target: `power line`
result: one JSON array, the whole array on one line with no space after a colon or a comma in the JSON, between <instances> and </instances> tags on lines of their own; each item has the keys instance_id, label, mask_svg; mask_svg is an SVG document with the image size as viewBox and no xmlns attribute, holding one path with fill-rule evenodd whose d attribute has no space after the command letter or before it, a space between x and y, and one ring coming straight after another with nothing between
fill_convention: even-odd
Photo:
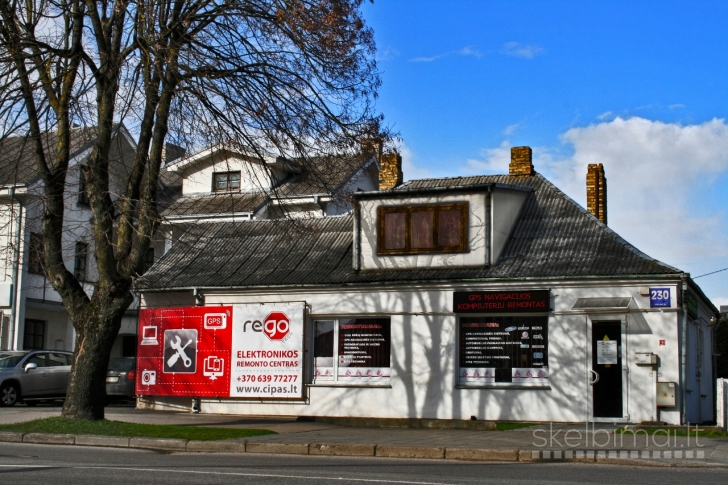
<instances>
[{"instance_id":1,"label":"power line","mask_svg":"<svg viewBox=\"0 0 728 485\"><path fill-rule=\"evenodd\" d=\"M710 275L724 271L728 270L728 268L724 268L724 269L719 270L705 274L694 277L691 279L696 279L701 277Z\"/></svg>"}]
</instances>

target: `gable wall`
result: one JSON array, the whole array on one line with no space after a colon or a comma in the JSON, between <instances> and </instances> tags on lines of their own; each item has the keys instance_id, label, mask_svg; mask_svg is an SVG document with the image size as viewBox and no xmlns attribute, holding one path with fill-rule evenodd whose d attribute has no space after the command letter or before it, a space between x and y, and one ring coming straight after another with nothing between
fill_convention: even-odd
<instances>
[{"instance_id":1,"label":"gable wall","mask_svg":"<svg viewBox=\"0 0 728 485\"><path fill-rule=\"evenodd\" d=\"M263 190L270 190L274 182L277 183L285 174L269 170L264 164L256 160L226 153L218 153L201 162L195 167L186 169L183 177L182 194L187 195L212 193L213 173L218 172L241 171L241 192L251 192Z\"/></svg>"}]
</instances>

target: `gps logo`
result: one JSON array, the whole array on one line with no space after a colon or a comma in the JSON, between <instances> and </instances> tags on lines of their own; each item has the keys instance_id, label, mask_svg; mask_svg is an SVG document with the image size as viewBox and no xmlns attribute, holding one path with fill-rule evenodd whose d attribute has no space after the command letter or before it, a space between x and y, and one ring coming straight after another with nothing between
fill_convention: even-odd
<instances>
[{"instance_id":1,"label":"gps logo","mask_svg":"<svg viewBox=\"0 0 728 485\"><path fill-rule=\"evenodd\" d=\"M290 332L290 320L283 312L276 311L272 312L265 318L263 328L265 334L270 340L275 341L283 340Z\"/></svg>"},{"instance_id":2,"label":"gps logo","mask_svg":"<svg viewBox=\"0 0 728 485\"><path fill-rule=\"evenodd\" d=\"M224 313L209 313L204 315L204 328L207 329L218 330L222 330L226 328L227 324L227 315Z\"/></svg>"}]
</instances>

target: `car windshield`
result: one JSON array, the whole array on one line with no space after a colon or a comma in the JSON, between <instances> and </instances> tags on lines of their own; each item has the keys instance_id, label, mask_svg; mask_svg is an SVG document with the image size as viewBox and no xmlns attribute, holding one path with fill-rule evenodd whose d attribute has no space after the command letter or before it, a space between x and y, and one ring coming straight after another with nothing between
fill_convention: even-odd
<instances>
[{"instance_id":1,"label":"car windshield","mask_svg":"<svg viewBox=\"0 0 728 485\"><path fill-rule=\"evenodd\" d=\"M108 370L119 371L128 371L134 369L135 365L135 359L131 358L112 358L109 362Z\"/></svg>"},{"instance_id":2,"label":"car windshield","mask_svg":"<svg viewBox=\"0 0 728 485\"><path fill-rule=\"evenodd\" d=\"M28 352L0 352L0 368L11 368L16 366Z\"/></svg>"}]
</instances>

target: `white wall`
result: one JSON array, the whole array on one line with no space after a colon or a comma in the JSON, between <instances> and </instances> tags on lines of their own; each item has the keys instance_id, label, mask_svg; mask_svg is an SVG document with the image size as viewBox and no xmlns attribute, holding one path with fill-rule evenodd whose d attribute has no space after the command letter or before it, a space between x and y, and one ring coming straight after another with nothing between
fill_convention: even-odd
<instances>
[{"instance_id":1,"label":"white wall","mask_svg":"<svg viewBox=\"0 0 728 485\"><path fill-rule=\"evenodd\" d=\"M309 319L361 316L390 316L392 324L391 346L392 388L340 387L317 385L309 387L308 401L292 403L264 403L240 400L203 400L202 412L214 413L411 418L468 419L472 416L488 420L567 421L592 421L591 392L589 370L591 366L591 321L616 319L624 321L623 334L625 380L624 409L631 423L654 420L652 404L654 390L652 368L636 366L636 352L654 352L660 356L659 380L679 382L678 310L675 298L671 309L649 309L649 297L640 296L640 286L669 286L662 282L643 282L531 284L526 285L500 284L400 289L388 287L364 290L338 288L330 292L291 290L272 293L246 292L206 293L205 305L269 302L304 301L310 306ZM457 316L452 313L452 290L503 290L551 288L554 311L549 314L549 359L550 389L457 389ZM626 311L584 312L570 310L578 297L633 297L632 308ZM191 292L179 293L150 293L143 296L147 306L172 306L176 304L193 304ZM677 408L665 408L659 417L671 424L679 424L680 418ZM180 403L179 399L156 398L157 407ZM671 285L673 292L677 290L677 283Z\"/></svg>"},{"instance_id":2,"label":"white wall","mask_svg":"<svg viewBox=\"0 0 728 485\"><path fill-rule=\"evenodd\" d=\"M442 267L483 266L486 262L486 233L485 229L486 211L486 193L473 194L459 193L451 195L443 194L425 196L399 197L371 199L363 199L359 200L361 233L360 238L360 263L362 269L411 268ZM457 203L468 202L469 206L468 223L468 252L462 253L405 255L377 255L377 208L383 206L394 206Z\"/></svg>"},{"instance_id":3,"label":"white wall","mask_svg":"<svg viewBox=\"0 0 728 485\"><path fill-rule=\"evenodd\" d=\"M218 152L183 169L182 195L199 195L212 193L213 173L241 171L241 192L254 192L262 190L269 190L272 186L273 181L278 181L286 175L278 170L269 167L259 160L225 152Z\"/></svg>"},{"instance_id":4,"label":"white wall","mask_svg":"<svg viewBox=\"0 0 728 485\"><path fill-rule=\"evenodd\" d=\"M505 248L523 207L532 191L494 187L491 193L490 214L490 228L487 228L487 199L488 195L485 191L469 193L411 195L411 197L388 197L384 195L378 199L360 199L361 217L361 234L360 263L362 269L406 268L473 266L482 266L486 264L495 264ZM376 250L377 240L377 208L381 206L397 206L452 203L469 202L468 231L468 252L462 253L406 255L378 255ZM486 240L490 233L490 255L486 247Z\"/></svg>"}]
</instances>

